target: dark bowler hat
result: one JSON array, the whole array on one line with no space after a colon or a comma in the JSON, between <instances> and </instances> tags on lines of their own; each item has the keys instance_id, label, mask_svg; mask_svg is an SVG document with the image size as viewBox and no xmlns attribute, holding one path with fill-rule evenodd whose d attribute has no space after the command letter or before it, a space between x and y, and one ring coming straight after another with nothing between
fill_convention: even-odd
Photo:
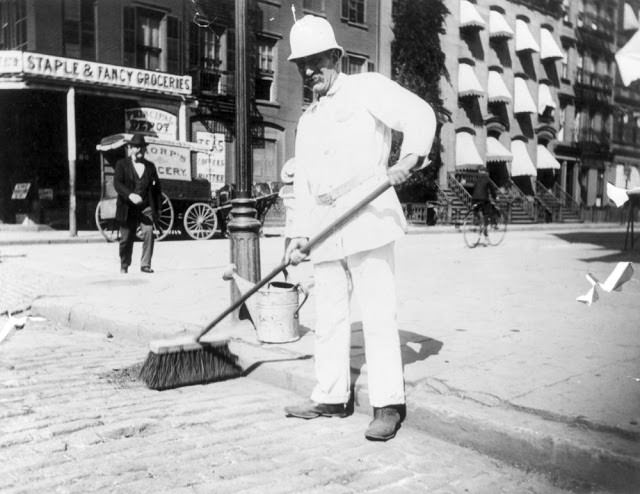
<instances>
[{"instance_id":1,"label":"dark bowler hat","mask_svg":"<svg viewBox=\"0 0 640 494\"><path fill-rule=\"evenodd\" d=\"M126 143L131 146L142 147L146 147L147 143L143 135L138 134L134 134L132 138Z\"/></svg>"}]
</instances>

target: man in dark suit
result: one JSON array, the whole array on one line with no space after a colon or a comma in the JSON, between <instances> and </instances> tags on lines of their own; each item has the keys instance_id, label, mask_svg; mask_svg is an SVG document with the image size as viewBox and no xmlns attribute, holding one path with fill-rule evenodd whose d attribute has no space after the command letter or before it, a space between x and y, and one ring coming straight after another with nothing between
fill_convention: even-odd
<instances>
[{"instance_id":1,"label":"man in dark suit","mask_svg":"<svg viewBox=\"0 0 640 494\"><path fill-rule=\"evenodd\" d=\"M478 173L478 177L474 186L472 196L472 202L475 206L477 204L483 214L484 228L484 234L487 235L487 231L486 229L487 223L493 212L493 203L496 199L498 190L494 183L491 180L487 171L485 168L481 168Z\"/></svg>"},{"instance_id":2,"label":"man in dark suit","mask_svg":"<svg viewBox=\"0 0 640 494\"><path fill-rule=\"evenodd\" d=\"M142 135L134 135L127 144L126 149L127 157L118 161L115 168L114 187L118 194L116 213L116 218L120 225L120 238L119 251L121 266L121 273L126 273L131 263L133 244L138 226L140 226L143 243L141 261L141 271L145 273L152 273L151 264L154 242L153 226L159 217L162 198L160 182L155 165L144 158L146 150L146 141Z\"/></svg>"}]
</instances>

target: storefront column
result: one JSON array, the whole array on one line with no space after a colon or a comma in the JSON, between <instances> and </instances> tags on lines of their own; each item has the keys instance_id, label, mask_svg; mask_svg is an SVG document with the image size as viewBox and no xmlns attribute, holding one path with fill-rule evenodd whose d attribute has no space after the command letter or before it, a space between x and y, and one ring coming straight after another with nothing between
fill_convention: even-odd
<instances>
[{"instance_id":1,"label":"storefront column","mask_svg":"<svg viewBox=\"0 0 640 494\"><path fill-rule=\"evenodd\" d=\"M76 155L77 151L76 136L75 105L75 89L71 86L67 92L67 106L66 110L67 118L67 143L69 171L69 234L73 237L77 236L76 205Z\"/></svg>"}]
</instances>

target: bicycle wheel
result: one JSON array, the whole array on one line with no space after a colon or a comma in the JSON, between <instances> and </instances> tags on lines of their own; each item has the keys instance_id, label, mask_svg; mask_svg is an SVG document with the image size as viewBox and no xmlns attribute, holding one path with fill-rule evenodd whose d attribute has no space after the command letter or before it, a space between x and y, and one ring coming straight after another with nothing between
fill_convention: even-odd
<instances>
[{"instance_id":1,"label":"bicycle wheel","mask_svg":"<svg viewBox=\"0 0 640 494\"><path fill-rule=\"evenodd\" d=\"M472 210L466 214L463 220L462 230L465 242L468 247L473 248L480 244L482 233L482 220L481 215L477 214Z\"/></svg>"},{"instance_id":2,"label":"bicycle wheel","mask_svg":"<svg viewBox=\"0 0 640 494\"><path fill-rule=\"evenodd\" d=\"M504 239L506 234L507 226L506 216L500 209L496 208L490 218L487 227L487 240L490 245L495 246L499 245Z\"/></svg>"}]
</instances>

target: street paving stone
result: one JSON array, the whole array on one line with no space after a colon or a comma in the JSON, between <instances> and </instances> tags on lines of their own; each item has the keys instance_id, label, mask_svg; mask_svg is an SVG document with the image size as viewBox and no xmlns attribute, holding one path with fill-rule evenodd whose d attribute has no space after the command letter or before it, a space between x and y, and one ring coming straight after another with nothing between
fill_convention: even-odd
<instances>
[{"instance_id":1,"label":"street paving stone","mask_svg":"<svg viewBox=\"0 0 640 494\"><path fill-rule=\"evenodd\" d=\"M86 331L79 332L48 322L29 321L23 329L14 331L0 346L0 491L4 493L76 493L97 492L120 493L395 493L567 493L541 474L522 471L475 452L436 439L408 427L401 428L394 440L386 443L367 442L362 435L371 417L357 413L345 419L298 420L284 417L282 407L301 398L291 392L247 378L160 392L147 389L136 379L138 367L145 357L139 346ZM572 491L591 492L586 486L564 486Z\"/></svg>"}]
</instances>

